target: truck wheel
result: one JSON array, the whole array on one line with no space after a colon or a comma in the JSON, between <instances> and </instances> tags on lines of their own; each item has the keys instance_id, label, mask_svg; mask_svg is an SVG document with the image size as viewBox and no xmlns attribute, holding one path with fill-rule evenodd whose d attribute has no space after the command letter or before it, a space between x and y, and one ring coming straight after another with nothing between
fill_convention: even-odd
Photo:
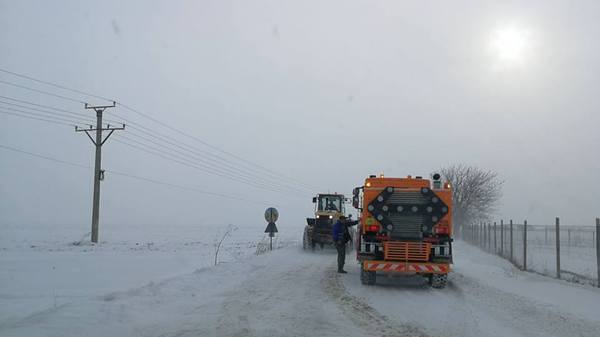
<instances>
[{"instance_id":1,"label":"truck wheel","mask_svg":"<svg viewBox=\"0 0 600 337\"><path fill-rule=\"evenodd\" d=\"M432 288L441 289L445 288L445 287L447 283L447 274L434 274L430 276L429 280L429 284L430 284Z\"/></svg>"},{"instance_id":2,"label":"truck wheel","mask_svg":"<svg viewBox=\"0 0 600 337\"><path fill-rule=\"evenodd\" d=\"M376 273L373 271L368 271L361 268L361 276L360 274L361 283L364 285L374 285L376 282Z\"/></svg>"}]
</instances>

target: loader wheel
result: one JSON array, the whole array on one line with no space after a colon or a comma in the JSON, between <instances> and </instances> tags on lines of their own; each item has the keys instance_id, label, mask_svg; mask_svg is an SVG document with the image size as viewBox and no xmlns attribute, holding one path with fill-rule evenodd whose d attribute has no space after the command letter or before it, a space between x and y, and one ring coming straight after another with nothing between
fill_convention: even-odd
<instances>
[{"instance_id":1,"label":"loader wheel","mask_svg":"<svg viewBox=\"0 0 600 337\"><path fill-rule=\"evenodd\" d=\"M432 288L438 289L442 289L446 287L447 281L447 274L434 274L430 276L429 280L429 284L430 284Z\"/></svg>"},{"instance_id":2,"label":"loader wheel","mask_svg":"<svg viewBox=\"0 0 600 337\"><path fill-rule=\"evenodd\" d=\"M308 228L305 228L303 236L303 249L306 250L311 246L311 242L310 238L308 234ZM313 248L314 250L314 245Z\"/></svg>"},{"instance_id":3,"label":"loader wheel","mask_svg":"<svg viewBox=\"0 0 600 337\"><path fill-rule=\"evenodd\" d=\"M376 272L372 271L368 271L361 268L361 276L360 274L361 283L364 285L374 285L376 282Z\"/></svg>"}]
</instances>

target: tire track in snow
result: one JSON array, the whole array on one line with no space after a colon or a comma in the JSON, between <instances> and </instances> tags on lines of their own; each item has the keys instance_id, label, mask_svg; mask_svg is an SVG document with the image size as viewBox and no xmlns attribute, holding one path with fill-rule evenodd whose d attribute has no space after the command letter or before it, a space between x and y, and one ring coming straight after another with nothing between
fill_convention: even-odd
<instances>
[{"instance_id":1,"label":"tire track in snow","mask_svg":"<svg viewBox=\"0 0 600 337\"><path fill-rule=\"evenodd\" d=\"M322 281L324 291L334 300L338 302L343 312L359 327L360 327L370 334L386 337L428 337L421 329L413 325L405 324L399 324L391 320L363 301L349 293L346 289L341 279L339 274L335 272L335 268L331 267L327 271Z\"/></svg>"},{"instance_id":2,"label":"tire track in snow","mask_svg":"<svg viewBox=\"0 0 600 337\"><path fill-rule=\"evenodd\" d=\"M600 330L600 324L583 319L564 313L558 308L536 302L530 299L500 290L484 284L477 280L460 273L455 273L455 282L458 286L466 291L463 295L465 304L477 307L485 311L485 315L512 327L523 336L570 336L575 335L583 337L597 337ZM475 315L481 317L483 313L479 312Z\"/></svg>"},{"instance_id":3,"label":"tire track in snow","mask_svg":"<svg viewBox=\"0 0 600 337\"><path fill-rule=\"evenodd\" d=\"M224 293L216 324L216 336L221 337L247 336L268 337L290 336L297 337L332 337L343 336L352 337L369 336L373 334L365 334L341 311L336 303L323 293L322 276L329 267L329 255L298 252L290 251L281 251L267 256L263 263L269 267L261 271L254 270L243 276L242 286ZM289 262L294 258L294 263Z\"/></svg>"}]
</instances>

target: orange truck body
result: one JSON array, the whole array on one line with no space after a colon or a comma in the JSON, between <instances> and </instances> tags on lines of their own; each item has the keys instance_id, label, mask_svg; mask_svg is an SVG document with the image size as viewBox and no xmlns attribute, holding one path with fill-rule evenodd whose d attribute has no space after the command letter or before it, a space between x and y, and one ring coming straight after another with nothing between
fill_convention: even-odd
<instances>
[{"instance_id":1,"label":"orange truck body","mask_svg":"<svg viewBox=\"0 0 600 337\"><path fill-rule=\"evenodd\" d=\"M364 284L375 284L375 275L381 273L419 274L427 278L434 287L441 288L445 285L452 261L452 192L449 184L441 181L440 176L435 174L433 181L419 177L394 178L371 176L366 179L363 186L355 188L353 192L353 205L360 211L358 232L356 245L357 249L357 258L361 266L361 279Z\"/></svg>"}]
</instances>

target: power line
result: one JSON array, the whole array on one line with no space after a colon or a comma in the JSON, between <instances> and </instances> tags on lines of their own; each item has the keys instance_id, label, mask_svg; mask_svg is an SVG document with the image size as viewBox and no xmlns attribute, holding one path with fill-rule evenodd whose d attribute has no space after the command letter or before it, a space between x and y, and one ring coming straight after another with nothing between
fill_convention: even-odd
<instances>
[{"instance_id":1,"label":"power line","mask_svg":"<svg viewBox=\"0 0 600 337\"><path fill-rule=\"evenodd\" d=\"M268 180L261 176L251 172L245 171L226 161L223 164L215 162L203 156L203 153L199 153L195 151L168 140L161 140L164 142L172 146L165 145L154 140L148 137L142 136L134 132L129 134L161 147L168 149L170 151L174 151L183 155L193 155L195 159L213 167L217 166L219 170L224 170L236 175L242 176L246 178L259 180L263 183L280 187L296 192L304 193L306 192L292 186L274 181ZM141 133L147 134L153 138L157 138L153 134L145 132ZM178 150L177 149L182 149L185 153ZM173 150L173 147L178 148Z\"/></svg>"},{"instance_id":2,"label":"power line","mask_svg":"<svg viewBox=\"0 0 600 337\"><path fill-rule=\"evenodd\" d=\"M73 116L80 118L84 118L86 119L94 117L92 116L79 113L66 113L35 108L23 105L7 102L0 100L0 104L3 104L17 107L30 110L44 113L48 114L52 116L59 116L73 118Z\"/></svg>"},{"instance_id":3,"label":"power line","mask_svg":"<svg viewBox=\"0 0 600 337\"><path fill-rule=\"evenodd\" d=\"M231 180L247 184L260 189L281 193L285 193L281 186L274 185L267 182L257 181L243 177L236 176L235 174L226 174L220 173L213 167L204 165L200 166L187 158L179 156L153 148L149 151L147 144L132 139L128 139L139 144L142 146L136 145L117 139L115 141L122 144L139 150L148 153L158 156L164 159L176 162L182 165L190 167ZM45 118L41 118L37 115L32 116L27 114L34 114L28 112L26 114L3 111L0 106L0 113L55 124L61 125L74 126L79 123L78 121L68 120L64 120L60 118L49 119ZM121 136L120 137L127 139L127 137Z\"/></svg>"},{"instance_id":4,"label":"power line","mask_svg":"<svg viewBox=\"0 0 600 337\"><path fill-rule=\"evenodd\" d=\"M122 103L117 102L117 104L130 111L131 111L160 125L179 134L191 139L199 143L212 149L236 159L246 164L260 169L264 171L268 174L280 177L298 183L305 186L310 187L310 185L300 182L293 178L288 177L282 174L276 172L238 156L232 153L215 146L201 139L169 125L154 118L138 110L132 108Z\"/></svg>"},{"instance_id":5,"label":"power line","mask_svg":"<svg viewBox=\"0 0 600 337\"><path fill-rule=\"evenodd\" d=\"M150 149L161 153L168 156L173 157L195 166L200 166L205 172L252 185L252 186L279 192L288 191L292 193L305 194L306 192L284 185L279 184L265 179L261 177L251 176L238 171L232 170L225 167L217 166L212 163L208 163L198 156L177 150L140 136L141 135L129 134L138 137L166 149L164 150L154 147L144 142L121 135L118 137L140 145L146 150Z\"/></svg>"},{"instance_id":6,"label":"power line","mask_svg":"<svg viewBox=\"0 0 600 337\"><path fill-rule=\"evenodd\" d=\"M7 110L13 112L29 115L37 117L46 118L50 118L76 124L79 123L84 123L82 120L77 120L71 117L54 116L52 115L48 116L47 114L40 113L27 111L18 109L16 109L9 107L0 106L0 109ZM89 124L89 122L85 122L88 124Z\"/></svg>"},{"instance_id":7,"label":"power line","mask_svg":"<svg viewBox=\"0 0 600 337\"><path fill-rule=\"evenodd\" d=\"M245 164L261 170L265 174L275 178L284 179L309 189L313 191L314 187L298 180L287 176L245 159L228 151L224 150L205 141L167 124L138 110L117 101L120 106L179 134L198 142L203 145L237 160ZM0 68L0 71L15 76L54 87L80 94L113 102L114 101L105 97L80 90L71 88L58 84L52 82L39 79L26 75ZM68 97L13 83L0 80L1 83L56 97L75 102L81 103L85 102Z\"/></svg>"},{"instance_id":8,"label":"power line","mask_svg":"<svg viewBox=\"0 0 600 337\"><path fill-rule=\"evenodd\" d=\"M266 185L247 179L230 174L225 173L221 173L205 166L206 165L200 165L184 157L166 152L155 148L149 147L145 144L120 135L114 141L133 148L162 158L170 161L214 175L248 185L261 189L273 192L289 194L280 188ZM130 143L132 142L139 144L138 145Z\"/></svg>"},{"instance_id":9,"label":"power line","mask_svg":"<svg viewBox=\"0 0 600 337\"><path fill-rule=\"evenodd\" d=\"M74 126L78 123L68 124L63 122L59 122L52 120L42 118L32 117L26 115L15 113L0 110L0 113L3 114L15 116L28 119L34 120L41 121L54 124L72 126Z\"/></svg>"},{"instance_id":10,"label":"power line","mask_svg":"<svg viewBox=\"0 0 600 337\"><path fill-rule=\"evenodd\" d=\"M89 117L94 117L92 116L88 116L81 113L79 113L64 109L46 105L36 103L29 101L6 96L0 95L0 98L6 99L14 102L18 102L24 104L26 104L42 108L53 110L60 112L64 112L70 114L79 115ZM106 121L119 124L119 122L109 119L103 119ZM28 107L28 109L34 109L29 107ZM8 104L10 103L6 103L4 104Z\"/></svg>"},{"instance_id":11,"label":"power line","mask_svg":"<svg viewBox=\"0 0 600 337\"><path fill-rule=\"evenodd\" d=\"M225 167L219 166L215 166L216 164L206 161L203 157L199 156L192 151L189 151L190 153L183 152L165 145L143 136L134 133L130 133L130 135L134 136L158 146L165 149L179 154L185 157L192 157L195 161L199 161L205 167L222 172L224 171L235 176L239 176L249 180L255 179L261 183L266 185L275 187L288 188L294 191L303 192L299 190L293 189L289 187L284 185L280 185L270 181L265 180L261 177L249 175L244 173L243 171L235 170ZM145 146L147 145L142 142L140 142L127 137L121 137L133 141L134 141Z\"/></svg>"},{"instance_id":12,"label":"power line","mask_svg":"<svg viewBox=\"0 0 600 337\"><path fill-rule=\"evenodd\" d=\"M258 202L254 200L208 191L193 187L180 185L149 178L112 170L106 170L106 172L116 175L160 185L171 187L179 189L187 190L209 195L235 200L254 203L264 205L268 203L264 203ZM91 166L84 165L55 158L19 149L13 147L0 144L0 148L10 151L15 152L50 161L84 169L91 169Z\"/></svg>"},{"instance_id":13,"label":"power line","mask_svg":"<svg viewBox=\"0 0 600 337\"><path fill-rule=\"evenodd\" d=\"M113 100L97 95L89 93L76 89L71 88L54 83L42 80L25 75L14 72L4 69L0 68L0 72L8 73L9 74L36 82L51 86L65 90L96 98L109 101L109 102L113 102Z\"/></svg>"},{"instance_id":14,"label":"power line","mask_svg":"<svg viewBox=\"0 0 600 337\"><path fill-rule=\"evenodd\" d=\"M218 165L223 165L233 170L241 172L251 175L260 179L267 180L260 175L264 175L264 172L257 171L256 169L250 168L240 169L240 166L228 159L180 141L177 139L140 125L119 115L113 113L113 115L121 119L125 122L127 122L131 129L135 129L144 134L176 147L195 154L202 157L208 156L210 161L219 162ZM289 183L279 178L275 178L276 183L300 191L298 188L288 186ZM310 190L298 184L294 184L306 190Z\"/></svg>"},{"instance_id":15,"label":"power line","mask_svg":"<svg viewBox=\"0 0 600 337\"><path fill-rule=\"evenodd\" d=\"M6 81L0 79L0 83L2 83L7 85L24 89L54 97L78 103L84 104L87 102L85 102L68 97L61 95L52 93L37 89L21 85Z\"/></svg>"},{"instance_id":16,"label":"power line","mask_svg":"<svg viewBox=\"0 0 600 337\"><path fill-rule=\"evenodd\" d=\"M0 148L11 151L29 155L35 157L36 157L50 161L51 161L68 165L87 169L92 168L89 166L85 165L66 161L50 157L44 155L38 154L23 150L18 149L13 147L0 144Z\"/></svg>"}]
</instances>

